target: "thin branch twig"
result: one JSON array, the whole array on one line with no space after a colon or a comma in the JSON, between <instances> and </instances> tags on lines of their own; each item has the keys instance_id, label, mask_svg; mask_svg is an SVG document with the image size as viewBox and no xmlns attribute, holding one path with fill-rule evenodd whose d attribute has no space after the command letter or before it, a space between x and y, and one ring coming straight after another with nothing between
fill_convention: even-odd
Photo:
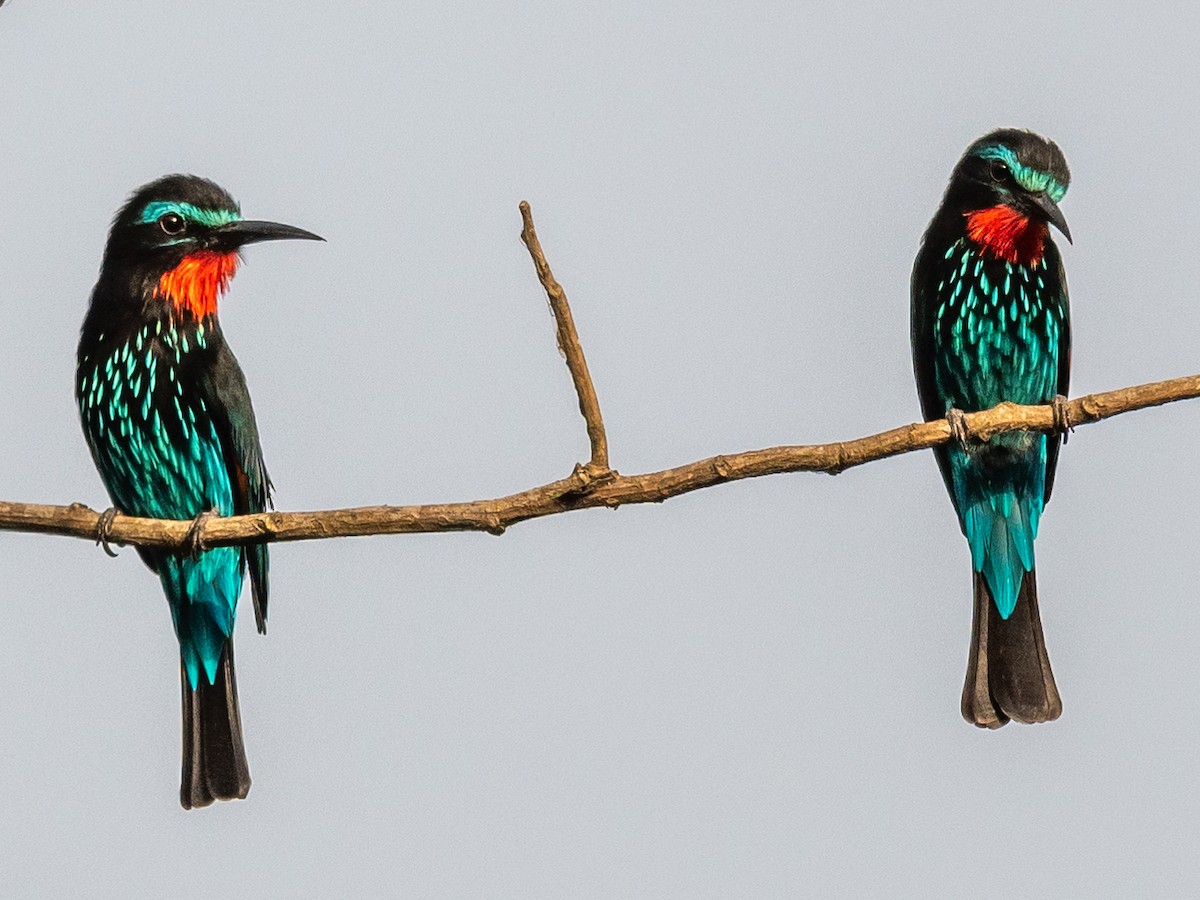
<instances>
[{"instance_id":1,"label":"thin branch twig","mask_svg":"<svg viewBox=\"0 0 1200 900\"><path fill-rule=\"evenodd\" d=\"M605 475L609 470L607 438L598 400L565 292L555 278L545 257L536 233L529 203L522 200L520 207L523 223L521 238L528 250L556 321L558 346L563 353L577 393L581 413L585 420L591 448L590 470L593 477Z\"/></svg>"},{"instance_id":2,"label":"thin branch twig","mask_svg":"<svg viewBox=\"0 0 1200 900\"><path fill-rule=\"evenodd\" d=\"M522 234L556 318L559 342L566 356L591 441L591 462L574 470L567 478L498 499L430 505L364 507L310 512L273 512L209 519L198 530L203 544L210 547L357 536L455 531L484 531L498 535L517 522L578 509L658 502L726 482L773 474L807 471L835 473L881 459L937 446L951 439L947 420L915 423L859 439L829 444L778 447L717 456L658 472L627 476L609 469L606 437L599 406L564 292L553 275L538 242L527 202L520 207L524 225ZM1131 411L1200 397L1200 374L1084 396L1066 403L1071 426L1085 425ZM89 539L97 538L101 515L83 504L59 506L0 501L0 531L43 533ZM1062 424L1053 406L1022 406L1005 402L989 410L965 414L968 437L983 441L999 433L1017 430L1051 432ZM159 520L116 515L106 533L110 542L166 549L182 549L190 536L194 521Z\"/></svg>"}]
</instances>

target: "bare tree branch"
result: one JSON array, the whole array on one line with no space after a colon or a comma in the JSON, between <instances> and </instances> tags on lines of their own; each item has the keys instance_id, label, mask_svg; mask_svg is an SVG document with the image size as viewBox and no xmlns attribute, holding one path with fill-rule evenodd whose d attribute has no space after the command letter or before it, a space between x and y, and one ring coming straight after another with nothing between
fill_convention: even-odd
<instances>
[{"instance_id":1,"label":"bare tree branch","mask_svg":"<svg viewBox=\"0 0 1200 900\"><path fill-rule=\"evenodd\" d=\"M372 535L453 531L484 531L496 534L521 521L581 509L657 502L722 483L766 475L805 471L836 474L848 468L945 443L951 438L947 420L915 423L854 440L826 444L778 447L717 456L661 471L638 475L622 475L609 469L606 437L598 403L565 294L554 278L538 243L528 204L522 203L523 239L530 252L556 318L560 345L566 356L591 441L592 459L561 480L501 498L455 503L403 506L378 506L307 512L273 512L209 519L198 529L206 547ZM1076 427L1128 412L1200 396L1200 374L1078 397L1066 403L1067 420ZM96 539L101 515L83 504L57 506L0 501L0 530L41 533ZM992 409L964 415L969 438L982 441L1005 431L1024 430L1050 432L1062 426L1062 410L1056 415L1054 406L1025 406L1003 403ZM116 515L108 532L110 542L168 549L182 548L194 522L150 519Z\"/></svg>"}]
</instances>

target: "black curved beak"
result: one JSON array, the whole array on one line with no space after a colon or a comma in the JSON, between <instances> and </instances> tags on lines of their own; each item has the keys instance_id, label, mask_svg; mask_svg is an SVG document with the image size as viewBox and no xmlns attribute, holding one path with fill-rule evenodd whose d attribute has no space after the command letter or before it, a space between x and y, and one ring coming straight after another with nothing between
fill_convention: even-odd
<instances>
[{"instance_id":1,"label":"black curved beak","mask_svg":"<svg viewBox=\"0 0 1200 900\"><path fill-rule=\"evenodd\" d=\"M273 222L250 220L240 220L219 227L213 230L212 235L220 246L227 251L236 250L245 245L258 242L294 239L324 241L320 236L300 228Z\"/></svg>"},{"instance_id":2,"label":"black curved beak","mask_svg":"<svg viewBox=\"0 0 1200 900\"><path fill-rule=\"evenodd\" d=\"M1069 243L1073 243L1067 223L1063 214L1057 203L1044 192L1029 196L1030 201L1042 214L1048 223L1056 227L1066 238Z\"/></svg>"}]
</instances>

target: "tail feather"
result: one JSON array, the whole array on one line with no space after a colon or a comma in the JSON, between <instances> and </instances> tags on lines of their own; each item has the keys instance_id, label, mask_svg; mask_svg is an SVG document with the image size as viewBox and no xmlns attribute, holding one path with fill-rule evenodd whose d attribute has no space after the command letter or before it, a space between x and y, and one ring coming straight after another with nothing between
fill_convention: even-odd
<instances>
[{"instance_id":1,"label":"tail feather","mask_svg":"<svg viewBox=\"0 0 1200 900\"><path fill-rule=\"evenodd\" d=\"M1036 571L1024 573L1015 607L1007 619L1003 618L992 599L985 577L979 572L974 573L974 605L971 647L962 701L962 714L967 721L985 728L999 728L1011 720L1026 723L1053 721L1061 714L1062 706L1050 666L1040 621L1036 585Z\"/></svg>"},{"instance_id":2,"label":"tail feather","mask_svg":"<svg viewBox=\"0 0 1200 900\"><path fill-rule=\"evenodd\" d=\"M181 673L183 738L181 804L185 809L208 806L215 800L244 799L250 790L251 782L244 746L236 686L232 640L226 640L212 685L202 676L195 689L191 689L186 668Z\"/></svg>"}]
</instances>

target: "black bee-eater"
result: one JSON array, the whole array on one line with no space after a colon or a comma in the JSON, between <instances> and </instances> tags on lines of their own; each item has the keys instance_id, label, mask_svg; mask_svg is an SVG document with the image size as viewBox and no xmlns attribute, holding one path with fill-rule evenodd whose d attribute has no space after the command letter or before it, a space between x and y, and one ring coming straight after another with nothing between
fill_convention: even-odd
<instances>
[{"instance_id":1,"label":"black bee-eater","mask_svg":"<svg viewBox=\"0 0 1200 900\"><path fill-rule=\"evenodd\" d=\"M1015 430L979 443L968 440L960 413L984 410L1004 401L1022 404L1055 404L1061 414L1069 385L1070 325L1067 286L1060 255L1049 233L1050 224L1071 240L1060 206L1069 184L1069 170L1058 145L1026 130L1002 129L974 141L954 168L943 201L925 233L911 279L911 335L914 370L925 419L950 418L957 439L935 450L944 481L970 547L974 576L973 633L961 711L968 722L995 729L1009 721L1042 722L1058 718L1062 708L1044 643L1036 587L1034 543L1044 506L1050 496L1062 437Z\"/></svg>"},{"instance_id":2,"label":"black bee-eater","mask_svg":"<svg viewBox=\"0 0 1200 900\"><path fill-rule=\"evenodd\" d=\"M272 486L264 464L255 417L243 373L224 337L217 315L218 300L238 268L241 248L249 243L292 238L321 240L309 231L269 222L243 220L234 198L213 182L190 175L168 175L139 189L115 217L78 345L76 396L86 440L115 508L129 515L177 520L265 511ZM159 577L168 601L181 653L183 736L181 803L185 809L246 796L251 785L237 700L232 639L237 603L248 567L258 631L265 632L268 594L268 553L266 545L204 549L197 544L190 553L138 549L142 559Z\"/></svg>"}]
</instances>

